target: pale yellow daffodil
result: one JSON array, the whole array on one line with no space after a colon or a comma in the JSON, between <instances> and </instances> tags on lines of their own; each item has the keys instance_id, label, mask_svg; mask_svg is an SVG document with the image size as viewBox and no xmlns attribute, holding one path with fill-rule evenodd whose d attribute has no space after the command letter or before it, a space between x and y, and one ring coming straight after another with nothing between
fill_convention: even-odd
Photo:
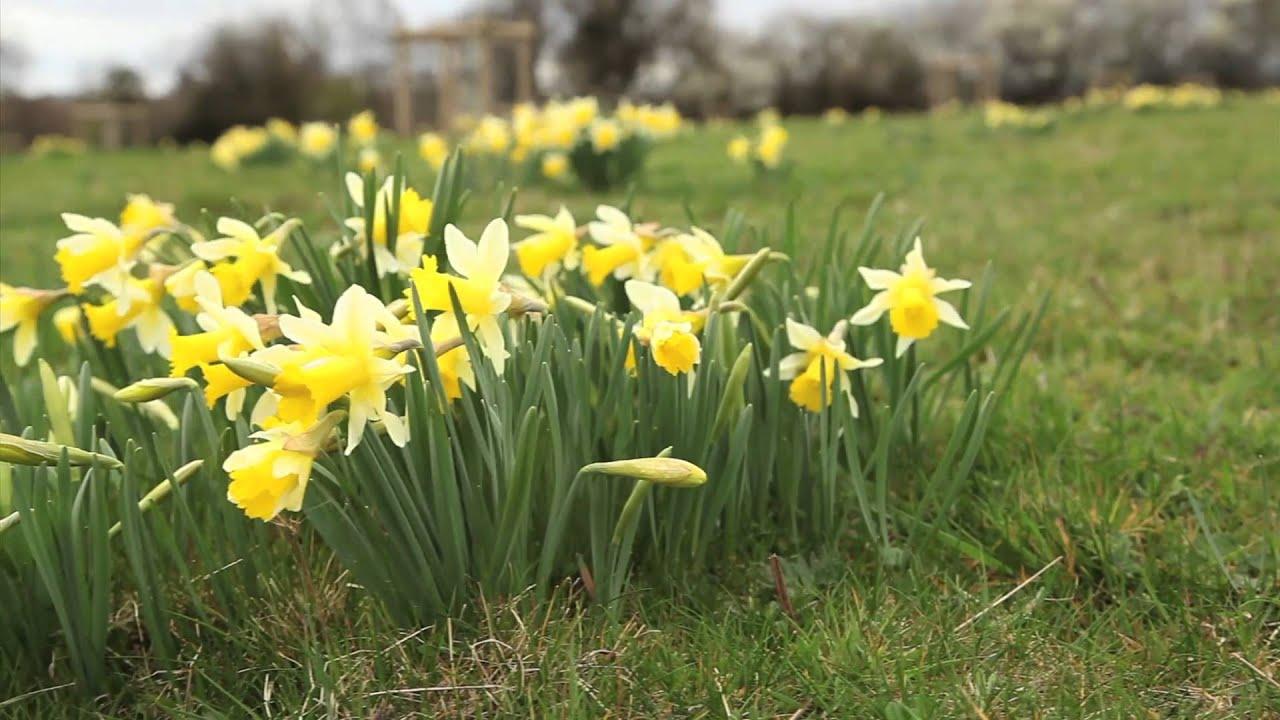
<instances>
[{"instance_id":1,"label":"pale yellow daffodil","mask_svg":"<svg viewBox=\"0 0 1280 720\"><path fill-rule=\"evenodd\" d=\"M651 355L657 364L672 375L691 372L700 359L700 343L694 332L694 325L686 312L681 309L677 296L667 288L637 280L629 280L625 285L626 294L633 307L642 313L642 322L633 329L636 337L649 346Z\"/></svg>"},{"instance_id":2,"label":"pale yellow daffodil","mask_svg":"<svg viewBox=\"0 0 1280 720\"><path fill-rule=\"evenodd\" d=\"M844 320L838 321L832 331L825 337L812 327L787 318L786 329L789 344L798 351L783 358L779 365L779 380L790 381L789 397L796 404L812 412L820 412L825 405L830 405L836 393L843 393L846 397L853 415L857 417L858 409L852 395L848 373L853 370L879 366L882 362L881 358L857 359L847 352L844 338L847 326Z\"/></svg>"},{"instance_id":3,"label":"pale yellow daffodil","mask_svg":"<svg viewBox=\"0 0 1280 720\"><path fill-rule=\"evenodd\" d=\"M555 217L540 215L517 215L514 220L516 226L536 232L512 246L522 271L530 278L541 278L545 275L557 272L561 267L575 269L579 261L577 227L574 219L566 207L561 206Z\"/></svg>"},{"instance_id":4,"label":"pale yellow daffodil","mask_svg":"<svg viewBox=\"0 0 1280 720\"><path fill-rule=\"evenodd\" d=\"M909 252L899 272L861 267L857 268L870 289L879 291L866 306L856 312L849 321L855 325L867 325L875 323L887 310L893 331L898 337L895 355L901 357L915 341L928 337L941 322L963 330L969 328L952 304L936 296L942 293L969 288L972 284L966 280L948 280L937 277L936 271L926 265L923 255L921 240L916 238L913 249Z\"/></svg>"},{"instance_id":5,"label":"pale yellow daffodil","mask_svg":"<svg viewBox=\"0 0 1280 720\"><path fill-rule=\"evenodd\" d=\"M258 283L262 289L264 305L269 313L275 313L275 298L278 278L283 276L297 283L306 284L310 282L309 274L294 269L280 257L281 247L298 223L294 220L287 221L263 237L250 225L234 218L222 217L217 222L217 231L225 236L214 240L194 243L190 248L196 256L210 263L234 258L233 271L247 289ZM240 304L229 297L224 284L224 300L230 304ZM221 285L227 282L218 272L213 272Z\"/></svg>"}]
</instances>

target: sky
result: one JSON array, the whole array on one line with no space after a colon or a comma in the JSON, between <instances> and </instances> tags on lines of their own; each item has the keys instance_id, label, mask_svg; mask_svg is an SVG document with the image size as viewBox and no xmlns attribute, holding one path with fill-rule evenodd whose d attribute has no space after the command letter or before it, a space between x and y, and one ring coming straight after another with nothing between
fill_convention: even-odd
<instances>
[{"instance_id":1,"label":"sky","mask_svg":"<svg viewBox=\"0 0 1280 720\"><path fill-rule=\"evenodd\" d=\"M306 17L318 0L0 0L0 37L21 47L26 60L19 77L0 79L28 94L68 94L94 85L105 67L115 64L129 65L141 73L151 93L166 92L176 79L178 69L196 51L205 32L216 24L229 21L247 23L264 16ZM718 17L723 25L736 30L755 31L778 12L796 10L821 15L835 15L884 3L873 0L716 0ZM425 3L408 0L391 0L410 24L421 25L447 19L472 5L475 0L440 0Z\"/></svg>"}]
</instances>

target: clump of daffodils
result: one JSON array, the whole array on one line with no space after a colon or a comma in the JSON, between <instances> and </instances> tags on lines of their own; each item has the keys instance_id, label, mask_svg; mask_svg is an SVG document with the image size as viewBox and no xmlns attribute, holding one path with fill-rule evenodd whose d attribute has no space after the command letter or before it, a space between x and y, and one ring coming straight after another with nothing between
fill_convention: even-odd
<instances>
[{"instance_id":1,"label":"clump of daffodils","mask_svg":"<svg viewBox=\"0 0 1280 720\"><path fill-rule=\"evenodd\" d=\"M726 150L728 157L736 163L752 165L760 174L779 170L784 164L784 154L789 138L789 133L777 120L768 115L763 115L758 135L753 139L745 135L739 135L730 140Z\"/></svg>"},{"instance_id":2,"label":"clump of daffodils","mask_svg":"<svg viewBox=\"0 0 1280 720\"><path fill-rule=\"evenodd\" d=\"M332 157L339 145L340 130L333 124L322 121L309 121L297 124L281 118L270 118L261 126L236 125L223 132L210 147L210 156L215 165L226 171L235 171L246 165L282 163L296 156L313 161L321 161ZM364 110L351 117L346 123L344 128L352 150L352 163L365 172L381 167L381 157L377 148L381 130L372 111Z\"/></svg>"},{"instance_id":3,"label":"clump of daffodils","mask_svg":"<svg viewBox=\"0 0 1280 720\"><path fill-rule=\"evenodd\" d=\"M640 170L652 144L676 136L685 124L683 118L673 104L647 105L621 101L610 116L602 112L599 101L593 97L580 97L562 101L551 101L541 106L525 102L514 106L509 117L484 116L472 127L462 144L472 153L498 159L525 169L526 174L560 181L572 171L584 185L601 189L624 183Z\"/></svg>"},{"instance_id":4,"label":"clump of daffodils","mask_svg":"<svg viewBox=\"0 0 1280 720\"><path fill-rule=\"evenodd\" d=\"M984 123L989 129L1009 128L1029 130L1042 130L1048 127L1053 120L1051 113L1046 109L1029 109L1010 103L996 100L988 102L984 107Z\"/></svg>"}]
</instances>

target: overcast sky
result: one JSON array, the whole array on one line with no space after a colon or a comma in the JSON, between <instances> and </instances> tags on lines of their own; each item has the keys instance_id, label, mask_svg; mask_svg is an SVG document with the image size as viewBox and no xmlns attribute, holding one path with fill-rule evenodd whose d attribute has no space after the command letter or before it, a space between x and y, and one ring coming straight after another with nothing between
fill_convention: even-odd
<instances>
[{"instance_id":1,"label":"overcast sky","mask_svg":"<svg viewBox=\"0 0 1280 720\"><path fill-rule=\"evenodd\" d=\"M0 36L22 48L27 61L19 78L4 78L5 84L14 84L27 93L70 93L95 83L105 66L123 63L141 71L151 92L165 92L175 80L177 68L188 59L209 27L223 21L247 22L265 15L306 16L317 0L0 0ZM798 10L816 14L834 15L887 2L874 0L716 0L718 17L725 26L748 31L758 29L764 21L782 11ZM474 4L474 0L439 0L425 3L408 0L392 0L410 24L424 24L447 18Z\"/></svg>"}]
</instances>

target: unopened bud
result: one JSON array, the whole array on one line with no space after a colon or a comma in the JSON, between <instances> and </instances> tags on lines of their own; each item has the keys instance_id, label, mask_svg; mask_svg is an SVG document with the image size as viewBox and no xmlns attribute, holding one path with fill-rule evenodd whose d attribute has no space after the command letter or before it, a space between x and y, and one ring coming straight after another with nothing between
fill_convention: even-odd
<instances>
[{"instance_id":1,"label":"unopened bud","mask_svg":"<svg viewBox=\"0 0 1280 720\"><path fill-rule=\"evenodd\" d=\"M128 403L139 403L157 400L177 391L196 389L198 385L194 380L184 377L177 378L165 377L159 377L140 380L115 392L113 396L118 401Z\"/></svg>"},{"instance_id":2,"label":"unopened bud","mask_svg":"<svg viewBox=\"0 0 1280 720\"><path fill-rule=\"evenodd\" d=\"M707 479L705 471L693 463L680 459L665 457L649 457L587 464L579 473L593 473L634 478L655 484L676 487L696 487L705 483Z\"/></svg>"},{"instance_id":3,"label":"unopened bud","mask_svg":"<svg viewBox=\"0 0 1280 720\"><path fill-rule=\"evenodd\" d=\"M33 466L40 466L59 463L65 450L70 466L91 466L95 465L111 469L119 469L124 465L118 460L109 456L59 444L28 439L0 432L0 462Z\"/></svg>"},{"instance_id":4,"label":"unopened bud","mask_svg":"<svg viewBox=\"0 0 1280 720\"><path fill-rule=\"evenodd\" d=\"M224 364L237 375L258 385L269 387L273 386L281 371L280 369L271 364L246 358L236 358L226 357L221 359Z\"/></svg>"}]
</instances>

